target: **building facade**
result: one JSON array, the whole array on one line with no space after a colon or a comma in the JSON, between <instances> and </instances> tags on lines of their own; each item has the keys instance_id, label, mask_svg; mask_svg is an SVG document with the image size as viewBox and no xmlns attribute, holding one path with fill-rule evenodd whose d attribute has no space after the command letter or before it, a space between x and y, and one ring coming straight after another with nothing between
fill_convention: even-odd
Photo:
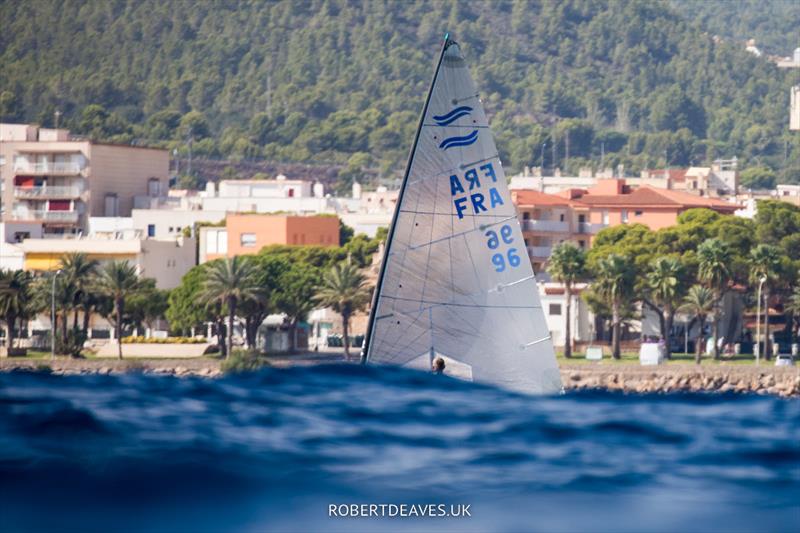
<instances>
[{"instance_id":1,"label":"building facade","mask_svg":"<svg viewBox=\"0 0 800 533\"><path fill-rule=\"evenodd\" d=\"M40 224L45 237L56 237L85 234L88 230L88 218L94 216L130 216L136 196L162 196L168 187L169 155L167 150L132 146L112 145L73 139L67 130L46 129L24 124L0 124L0 176L3 185L1 209L3 222L25 222Z\"/></svg>"},{"instance_id":2,"label":"building facade","mask_svg":"<svg viewBox=\"0 0 800 533\"><path fill-rule=\"evenodd\" d=\"M201 227L199 233L199 263L221 258L258 253L264 246L275 245L301 246L305 245L328 246L339 246L339 218L335 216L307 216L275 215L229 214L225 220L225 227Z\"/></svg>"}]
</instances>

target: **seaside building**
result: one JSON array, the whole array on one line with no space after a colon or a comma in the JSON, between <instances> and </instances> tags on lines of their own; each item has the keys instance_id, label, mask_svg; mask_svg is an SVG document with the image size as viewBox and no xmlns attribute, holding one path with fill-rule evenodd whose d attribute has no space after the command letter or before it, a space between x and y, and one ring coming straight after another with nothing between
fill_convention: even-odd
<instances>
[{"instance_id":1,"label":"seaside building","mask_svg":"<svg viewBox=\"0 0 800 533\"><path fill-rule=\"evenodd\" d=\"M130 216L136 196L158 197L163 195L168 183L169 155L167 150L142 147L105 144L74 138L68 130L40 128L36 125L20 124L0 124L0 181L3 185L0 207L3 221L7 223L21 222L41 226L44 238L60 238L86 234L88 230L88 218L95 216ZM10 236L11 243L25 239L28 230L24 229Z\"/></svg>"},{"instance_id":2,"label":"seaside building","mask_svg":"<svg viewBox=\"0 0 800 533\"><path fill-rule=\"evenodd\" d=\"M266 245L300 245L339 246L339 218L331 215L306 216L284 215L230 214L225 217L225 225L220 227L208 226L199 228L199 262L203 263L218 258L257 253Z\"/></svg>"},{"instance_id":3,"label":"seaside building","mask_svg":"<svg viewBox=\"0 0 800 533\"><path fill-rule=\"evenodd\" d=\"M792 131L800 131L800 85L796 85L790 88L790 112L789 129Z\"/></svg>"},{"instance_id":4,"label":"seaside building","mask_svg":"<svg viewBox=\"0 0 800 533\"><path fill-rule=\"evenodd\" d=\"M602 179L591 189L571 189L558 194L562 196L588 206L589 214L588 222L592 224L600 224L607 226L629 223L640 223L656 230L676 224L678 215L689 209L696 208L708 208L723 214L733 214L740 206L717 199L699 196L680 191L663 189L647 186L633 188L627 185L625 179Z\"/></svg>"},{"instance_id":5,"label":"seaside building","mask_svg":"<svg viewBox=\"0 0 800 533\"><path fill-rule=\"evenodd\" d=\"M192 238L182 238L169 240L142 239L132 234L118 238L88 237L72 239L27 239L14 247L22 252L23 256L22 266L25 271L42 272L57 270L61 265L60 261L63 255L70 253L85 253L91 259L95 259L102 263L113 260L124 260L134 266L140 276L152 278L156 281L156 287L160 289L170 289L178 286L184 274L196 264L196 241Z\"/></svg>"}]
</instances>

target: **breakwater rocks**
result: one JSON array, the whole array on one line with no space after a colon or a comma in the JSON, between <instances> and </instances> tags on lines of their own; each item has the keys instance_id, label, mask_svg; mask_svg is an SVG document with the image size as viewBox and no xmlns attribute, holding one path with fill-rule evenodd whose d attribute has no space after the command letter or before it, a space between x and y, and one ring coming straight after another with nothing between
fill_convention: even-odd
<instances>
[{"instance_id":1,"label":"breakwater rocks","mask_svg":"<svg viewBox=\"0 0 800 533\"><path fill-rule=\"evenodd\" d=\"M785 397L800 397L800 369L793 367L783 367L743 365L732 365L698 366L690 364L666 365L655 367L644 367L633 365L574 364L561 366L562 381L566 390L595 389L603 389L639 393L694 392L702 391L723 393L727 392L769 394Z\"/></svg>"},{"instance_id":2,"label":"breakwater rocks","mask_svg":"<svg viewBox=\"0 0 800 533\"><path fill-rule=\"evenodd\" d=\"M707 392L727 392L769 394L785 397L800 397L800 368L744 365L720 365L698 366L691 364L673 364L654 367L644 367L633 364L561 364L562 381L566 390L603 389L634 393ZM0 358L0 372L16 370L42 371L62 375L91 374L118 374L130 372L140 372L146 374L207 377L217 377L222 375L219 360L203 358L129 360L103 359L28 359ZM341 357L329 356L320 360L318 353L307 356L297 356L269 359L271 365L277 367L341 362Z\"/></svg>"}]
</instances>

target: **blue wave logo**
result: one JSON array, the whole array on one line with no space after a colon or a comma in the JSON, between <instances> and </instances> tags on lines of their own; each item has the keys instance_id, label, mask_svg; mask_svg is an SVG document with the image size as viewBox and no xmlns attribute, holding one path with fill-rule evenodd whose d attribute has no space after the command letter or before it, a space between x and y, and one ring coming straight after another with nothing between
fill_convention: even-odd
<instances>
[{"instance_id":1,"label":"blue wave logo","mask_svg":"<svg viewBox=\"0 0 800 533\"><path fill-rule=\"evenodd\" d=\"M440 143L439 148L445 150L446 150L452 147L463 146L468 146L476 142L478 138L478 130L474 130L473 132L465 136L455 137L450 137L445 139Z\"/></svg>"},{"instance_id":2,"label":"blue wave logo","mask_svg":"<svg viewBox=\"0 0 800 533\"><path fill-rule=\"evenodd\" d=\"M469 115L474 108L467 106L461 106L455 108L446 114L432 117L435 122L440 126L446 126L454 122L460 118L464 116Z\"/></svg>"}]
</instances>

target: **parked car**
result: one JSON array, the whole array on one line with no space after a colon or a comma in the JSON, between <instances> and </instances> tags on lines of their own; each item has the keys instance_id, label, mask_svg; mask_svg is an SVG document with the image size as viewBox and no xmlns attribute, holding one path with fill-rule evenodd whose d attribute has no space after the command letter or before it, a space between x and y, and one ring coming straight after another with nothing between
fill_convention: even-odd
<instances>
[{"instance_id":1,"label":"parked car","mask_svg":"<svg viewBox=\"0 0 800 533\"><path fill-rule=\"evenodd\" d=\"M775 361L775 366L794 366L794 360L792 355L788 354L781 354L776 356Z\"/></svg>"}]
</instances>

